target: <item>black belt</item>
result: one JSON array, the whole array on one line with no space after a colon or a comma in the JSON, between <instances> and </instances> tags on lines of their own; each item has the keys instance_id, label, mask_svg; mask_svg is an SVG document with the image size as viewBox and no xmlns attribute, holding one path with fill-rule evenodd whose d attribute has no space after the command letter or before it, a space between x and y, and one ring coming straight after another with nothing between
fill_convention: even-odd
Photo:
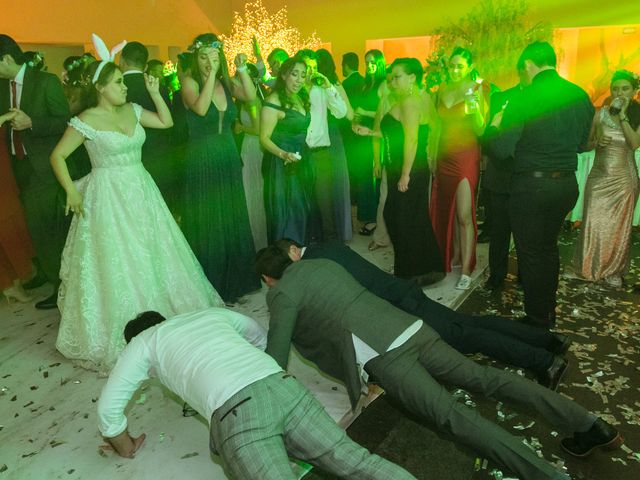
<instances>
[{"instance_id":1,"label":"black belt","mask_svg":"<svg viewBox=\"0 0 640 480\"><path fill-rule=\"evenodd\" d=\"M572 176L576 175L574 171L534 171L530 172L524 172L519 174L520 176L524 176L536 178L559 178Z\"/></svg>"},{"instance_id":2,"label":"black belt","mask_svg":"<svg viewBox=\"0 0 640 480\"><path fill-rule=\"evenodd\" d=\"M322 146L318 147L309 147L309 150L312 152L320 151L329 149L331 147L329 146Z\"/></svg>"}]
</instances>

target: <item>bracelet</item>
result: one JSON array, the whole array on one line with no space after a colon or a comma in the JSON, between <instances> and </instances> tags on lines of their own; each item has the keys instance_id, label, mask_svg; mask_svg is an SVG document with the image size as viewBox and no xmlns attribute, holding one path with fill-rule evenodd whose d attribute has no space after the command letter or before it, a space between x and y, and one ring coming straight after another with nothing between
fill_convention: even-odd
<instances>
[{"instance_id":1,"label":"bracelet","mask_svg":"<svg viewBox=\"0 0 640 480\"><path fill-rule=\"evenodd\" d=\"M241 73L241 72L245 72L247 71L247 67L246 64L242 66L236 68L236 72Z\"/></svg>"},{"instance_id":2,"label":"bracelet","mask_svg":"<svg viewBox=\"0 0 640 480\"><path fill-rule=\"evenodd\" d=\"M623 116L625 117L620 117L620 121L622 122L626 122L629 123L629 119L628 116Z\"/></svg>"}]
</instances>

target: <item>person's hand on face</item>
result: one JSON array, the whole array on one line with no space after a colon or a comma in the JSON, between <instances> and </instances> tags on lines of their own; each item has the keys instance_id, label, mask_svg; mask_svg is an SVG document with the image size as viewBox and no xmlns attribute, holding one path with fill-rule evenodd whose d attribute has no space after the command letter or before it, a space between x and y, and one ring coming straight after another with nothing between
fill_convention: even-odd
<instances>
[{"instance_id":1,"label":"person's hand on face","mask_svg":"<svg viewBox=\"0 0 640 480\"><path fill-rule=\"evenodd\" d=\"M625 116L627 112L628 107L630 103L630 98L626 97L622 97L622 105L620 109L620 114L621 116Z\"/></svg>"},{"instance_id":2,"label":"person's hand on face","mask_svg":"<svg viewBox=\"0 0 640 480\"><path fill-rule=\"evenodd\" d=\"M209 75L216 76L220 68L220 53L218 49L212 48L207 48L206 52L209 68L210 66L210 71Z\"/></svg>"}]
</instances>

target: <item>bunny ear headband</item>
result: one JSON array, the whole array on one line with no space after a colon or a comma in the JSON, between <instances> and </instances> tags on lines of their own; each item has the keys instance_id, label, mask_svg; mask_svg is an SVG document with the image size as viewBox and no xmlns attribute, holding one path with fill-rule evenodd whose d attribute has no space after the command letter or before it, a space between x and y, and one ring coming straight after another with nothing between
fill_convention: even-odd
<instances>
[{"instance_id":1,"label":"bunny ear headband","mask_svg":"<svg viewBox=\"0 0 640 480\"><path fill-rule=\"evenodd\" d=\"M124 40L116 45L110 50L107 47L102 39L94 33L92 36L92 40L97 53L101 61L92 78L92 84L96 83L102 70L107 63L112 62L115 58L116 54L120 52L124 48L128 41Z\"/></svg>"}]
</instances>

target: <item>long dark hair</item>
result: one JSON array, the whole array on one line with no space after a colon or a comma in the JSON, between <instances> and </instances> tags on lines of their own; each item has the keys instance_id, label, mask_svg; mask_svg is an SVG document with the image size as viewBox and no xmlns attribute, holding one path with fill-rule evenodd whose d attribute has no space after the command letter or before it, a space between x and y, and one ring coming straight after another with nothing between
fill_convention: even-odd
<instances>
[{"instance_id":1,"label":"long dark hair","mask_svg":"<svg viewBox=\"0 0 640 480\"><path fill-rule=\"evenodd\" d=\"M615 82L621 80L625 80L630 83L634 91L640 87L640 78L632 72L627 70L619 70L613 73L611 81L611 86ZM640 104L632 98L627 108L627 115L629 119L630 126L635 130L637 129L640 124Z\"/></svg>"},{"instance_id":2,"label":"long dark hair","mask_svg":"<svg viewBox=\"0 0 640 480\"><path fill-rule=\"evenodd\" d=\"M365 53L365 66L366 64L366 56L373 56L377 68L374 75L370 75L366 68L365 77L364 92L368 91L372 89L377 89L382 82L386 81L386 62L383 53L377 49L371 49Z\"/></svg>"},{"instance_id":3,"label":"long dark hair","mask_svg":"<svg viewBox=\"0 0 640 480\"><path fill-rule=\"evenodd\" d=\"M286 83L284 78L289 75L296 65L303 65L306 71L306 64L301 58L293 57L286 60L281 66L273 90L277 95L281 105L284 108L290 108L293 106L286 91ZM309 95L305 88L302 88L297 94L302 101L306 112L309 112Z\"/></svg>"},{"instance_id":4,"label":"long dark hair","mask_svg":"<svg viewBox=\"0 0 640 480\"><path fill-rule=\"evenodd\" d=\"M318 72L327 77L331 84L335 85L339 83L338 76L336 72L336 67L335 63L331 54L328 50L324 49L320 49L316 51L318 65Z\"/></svg>"},{"instance_id":5,"label":"long dark hair","mask_svg":"<svg viewBox=\"0 0 640 480\"><path fill-rule=\"evenodd\" d=\"M468 66L473 65L473 58L472 54L470 50L466 48L458 46L454 48L449 58L450 61L454 56L460 56L466 60ZM476 81L479 75L478 71L474 67L474 69L470 71L469 76L472 81Z\"/></svg>"},{"instance_id":6,"label":"long dark hair","mask_svg":"<svg viewBox=\"0 0 640 480\"><path fill-rule=\"evenodd\" d=\"M191 76L198 84L201 89L204 83L199 67L198 54L200 49L210 46L215 42L221 42L215 33L206 33L197 36L194 40L190 50L193 54L193 62L191 66ZM230 87L230 81L227 62L222 45L219 48L220 67L216 76L228 90ZM199 44L203 45L200 47L196 46Z\"/></svg>"},{"instance_id":7,"label":"long dark hair","mask_svg":"<svg viewBox=\"0 0 640 480\"><path fill-rule=\"evenodd\" d=\"M83 104L84 108L92 108L97 106L99 102L99 93L97 89L98 85L102 87L106 86L111 80L116 70L120 70L118 66L113 62L109 62L105 64L100 73L96 82L94 84L92 81L94 75L101 62L95 62L86 67L83 84Z\"/></svg>"}]
</instances>

